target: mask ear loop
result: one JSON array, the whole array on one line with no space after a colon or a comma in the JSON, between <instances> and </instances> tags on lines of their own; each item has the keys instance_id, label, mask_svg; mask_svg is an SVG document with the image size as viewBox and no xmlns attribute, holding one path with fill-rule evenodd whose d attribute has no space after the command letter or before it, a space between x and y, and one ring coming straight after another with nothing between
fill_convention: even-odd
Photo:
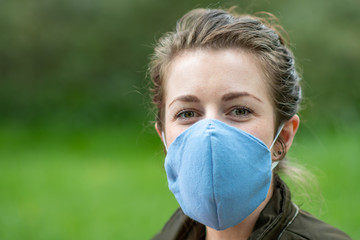
<instances>
[{"instance_id":1,"label":"mask ear loop","mask_svg":"<svg viewBox=\"0 0 360 240\"><path fill-rule=\"evenodd\" d=\"M283 124L281 124L278 130L272 143L269 149L270 150L271 150L278 138L284 126L284 122ZM279 161L274 161L273 163L272 161L271 170L273 170L279 163Z\"/></svg>"},{"instance_id":2,"label":"mask ear loop","mask_svg":"<svg viewBox=\"0 0 360 240\"><path fill-rule=\"evenodd\" d=\"M165 146L166 152L168 150L167 143L166 145L166 140L165 135L163 130L161 133L164 146Z\"/></svg>"}]
</instances>

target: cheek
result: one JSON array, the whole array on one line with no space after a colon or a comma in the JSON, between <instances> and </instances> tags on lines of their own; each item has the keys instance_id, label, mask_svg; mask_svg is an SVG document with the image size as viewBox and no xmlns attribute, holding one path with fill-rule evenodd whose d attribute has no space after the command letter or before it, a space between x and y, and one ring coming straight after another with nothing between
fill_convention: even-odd
<instances>
[{"instance_id":1,"label":"cheek","mask_svg":"<svg viewBox=\"0 0 360 240\"><path fill-rule=\"evenodd\" d=\"M273 135L272 128L267 127L269 126L263 125L265 126L253 126L242 130L254 136L259 139L267 145L268 147L269 148L272 143L273 139Z\"/></svg>"},{"instance_id":2,"label":"cheek","mask_svg":"<svg viewBox=\"0 0 360 240\"><path fill-rule=\"evenodd\" d=\"M271 145L273 140L272 137L272 132L270 132L267 134L266 135L263 131L263 133L259 133L258 136L255 136L258 138L267 145L268 149Z\"/></svg>"},{"instance_id":3,"label":"cheek","mask_svg":"<svg viewBox=\"0 0 360 240\"><path fill-rule=\"evenodd\" d=\"M165 133L166 141L168 146L172 145L171 144L176 138L178 136L184 131L186 130L186 127L176 126L175 126L171 124L166 124Z\"/></svg>"}]
</instances>

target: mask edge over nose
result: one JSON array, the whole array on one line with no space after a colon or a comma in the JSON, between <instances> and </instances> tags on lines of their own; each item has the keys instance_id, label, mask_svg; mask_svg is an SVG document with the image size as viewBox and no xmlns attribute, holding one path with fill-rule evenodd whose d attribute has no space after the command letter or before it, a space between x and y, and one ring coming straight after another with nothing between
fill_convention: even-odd
<instances>
[{"instance_id":1,"label":"mask edge over nose","mask_svg":"<svg viewBox=\"0 0 360 240\"><path fill-rule=\"evenodd\" d=\"M271 151L271 150L278 138L285 124L283 122L279 127L275 136L272 143L269 148L269 151ZM168 150L168 146L166 142L165 132L163 130L161 131L162 141L164 146L166 150L167 152ZM278 161L272 163L275 165L274 167L271 168L273 169L275 168L278 163ZM210 120L214 120L218 121L220 120L212 119L208 119ZM255 137L257 139L260 141L262 141L261 140ZM239 130L243 131L244 130L238 129ZM185 132L187 130L186 128ZM248 133L248 134L252 135L249 133ZM224 124L226 124L225 122Z\"/></svg>"}]
</instances>

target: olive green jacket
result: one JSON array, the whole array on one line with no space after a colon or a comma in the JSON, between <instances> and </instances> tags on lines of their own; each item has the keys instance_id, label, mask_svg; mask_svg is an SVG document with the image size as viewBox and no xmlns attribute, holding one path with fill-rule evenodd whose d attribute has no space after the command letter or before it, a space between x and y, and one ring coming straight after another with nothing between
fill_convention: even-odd
<instances>
[{"instance_id":1,"label":"olive green jacket","mask_svg":"<svg viewBox=\"0 0 360 240\"><path fill-rule=\"evenodd\" d=\"M312 240L316 239L327 240L334 240L351 239L345 233L317 219L308 213L302 210L291 201L289 189L281 179L275 176L276 184L273 195L268 203L260 214L249 240L257 239L304 240ZM164 227L161 232L154 237L153 240L200 240L205 239L206 231L205 226L191 219L184 214L181 209L178 209Z\"/></svg>"}]
</instances>

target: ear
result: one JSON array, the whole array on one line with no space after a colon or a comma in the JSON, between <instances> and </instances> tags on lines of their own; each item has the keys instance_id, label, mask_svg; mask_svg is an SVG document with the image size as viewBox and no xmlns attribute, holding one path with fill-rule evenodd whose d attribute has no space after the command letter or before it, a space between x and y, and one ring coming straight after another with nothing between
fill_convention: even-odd
<instances>
[{"instance_id":1,"label":"ear","mask_svg":"<svg viewBox=\"0 0 360 240\"><path fill-rule=\"evenodd\" d=\"M163 142L162 135L162 134L159 127L157 123L155 123L155 128L157 133Z\"/></svg>"},{"instance_id":2,"label":"ear","mask_svg":"<svg viewBox=\"0 0 360 240\"><path fill-rule=\"evenodd\" d=\"M164 144L164 151L165 155L167 152L166 147L167 149L166 144L166 142L165 144L163 137L162 132L159 127L157 123L155 123L155 127L156 131L158 134L161 140Z\"/></svg>"},{"instance_id":3,"label":"ear","mask_svg":"<svg viewBox=\"0 0 360 240\"><path fill-rule=\"evenodd\" d=\"M293 140L299 126L300 121L299 117L296 113L294 116L285 123L283 128L280 134L281 140L282 138L284 145L285 143L285 151L288 152L293 142ZM272 160L275 161L281 160L285 155L284 155L283 151L282 153L283 149L278 141L274 147L272 153Z\"/></svg>"},{"instance_id":4,"label":"ear","mask_svg":"<svg viewBox=\"0 0 360 240\"><path fill-rule=\"evenodd\" d=\"M286 152L288 152L293 142L293 140L297 131L299 126L300 120L299 116L296 113L294 116L285 123L282 131L280 135L283 140L286 147Z\"/></svg>"}]
</instances>

